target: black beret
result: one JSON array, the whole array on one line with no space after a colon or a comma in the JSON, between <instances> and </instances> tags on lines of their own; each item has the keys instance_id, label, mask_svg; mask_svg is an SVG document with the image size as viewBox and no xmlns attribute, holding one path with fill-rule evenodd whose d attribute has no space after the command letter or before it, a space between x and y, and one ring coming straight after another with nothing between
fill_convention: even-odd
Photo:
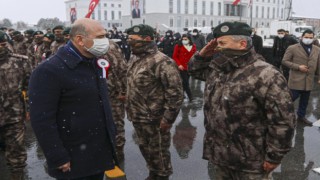
<instances>
[{"instance_id":1,"label":"black beret","mask_svg":"<svg viewBox=\"0 0 320 180\"><path fill-rule=\"evenodd\" d=\"M0 30L0 43L7 42L8 38L5 32L4 32Z\"/></svg>"},{"instance_id":2,"label":"black beret","mask_svg":"<svg viewBox=\"0 0 320 180\"><path fill-rule=\"evenodd\" d=\"M33 38L35 35L45 34L41 31L36 31L32 34Z\"/></svg>"},{"instance_id":3,"label":"black beret","mask_svg":"<svg viewBox=\"0 0 320 180\"><path fill-rule=\"evenodd\" d=\"M54 34L50 33L48 33L43 36L46 37L51 40L53 41L55 38Z\"/></svg>"},{"instance_id":4,"label":"black beret","mask_svg":"<svg viewBox=\"0 0 320 180\"><path fill-rule=\"evenodd\" d=\"M21 35L21 32L19 31L14 31L12 34L12 36Z\"/></svg>"},{"instance_id":5,"label":"black beret","mask_svg":"<svg viewBox=\"0 0 320 180\"><path fill-rule=\"evenodd\" d=\"M139 24L139 25L132 26L132 27L126 30L126 33L129 35L144 35L152 37L154 37L156 33L155 31L151 26L143 24Z\"/></svg>"},{"instance_id":6,"label":"black beret","mask_svg":"<svg viewBox=\"0 0 320 180\"><path fill-rule=\"evenodd\" d=\"M66 27L68 28L65 28L62 34L65 35L69 35L70 33L71 28L70 27Z\"/></svg>"},{"instance_id":7,"label":"black beret","mask_svg":"<svg viewBox=\"0 0 320 180\"><path fill-rule=\"evenodd\" d=\"M239 35L250 36L252 32L252 30L250 26L248 24L240 22L225 22L218 25L218 26L214 28L213 34L215 38L216 38L227 35Z\"/></svg>"},{"instance_id":8,"label":"black beret","mask_svg":"<svg viewBox=\"0 0 320 180\"><path fill-rule=\"evenodd\" d=\"M33 35L34 31L35 30L29 29L25 31L24 30L24 34L28 34Z\"/></svg>"},{"instance_id":9,"label":"black beret","mask_svg":"<svg viewBox=\"0 0 320 180\"><path fill-rule=\"evenodd\" d=\"M64 26L60 25L55 26L52 30L52 32L53 32L58 29L63 30L64 30Z\"/></svg>"}]
</instances>

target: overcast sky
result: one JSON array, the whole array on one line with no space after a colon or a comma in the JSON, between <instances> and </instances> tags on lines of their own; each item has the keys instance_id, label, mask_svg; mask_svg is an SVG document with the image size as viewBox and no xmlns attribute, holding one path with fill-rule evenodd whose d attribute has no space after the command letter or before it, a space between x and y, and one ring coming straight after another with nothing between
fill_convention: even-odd
<instances>
[{"instance_id":1,"label":"overcast sky","mask_svg":"<svg viewBox=\"0 0 320 180\"><path fill-rule=\"evenodd\" d=\"M0 15L0 19L8 18L14 23L21 20L32 24L36 24L40 18L50 18L57 17L64 22L66 19L65 5L64 0L0 0L0 8L1 6ZM311 17L320 18L319 7L320 9L320 0L293 0L293 11L296 16L304 16Z\"/></svg>"}]
</instances>

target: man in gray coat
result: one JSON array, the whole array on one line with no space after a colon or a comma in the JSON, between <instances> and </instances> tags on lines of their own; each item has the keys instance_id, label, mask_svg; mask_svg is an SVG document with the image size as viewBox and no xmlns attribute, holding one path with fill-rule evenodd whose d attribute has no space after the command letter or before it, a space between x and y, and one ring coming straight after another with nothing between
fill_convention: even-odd
<instances>
[{"instance_id":1,"label":"man in gray coat","mask_svg":"<svg viewBox=\"0 0 320 180\"><path fill-rule=\"evenodd\" d=\"M290 73L288 83L289 88L291 89L293 102L299 97L300 97L298 110L296 115L298 115L297 120L304 122L307 126L312 126L312 122L305 118L306 111L308 104L310 93L313 87L314 77L317 71L319 71L320 55L320 48L312 44L314 37L314 32L311 30L307 30L303 32L301 41L297 44L290 46L286 51L283 59L282 64L290 69Z\"/></svg>"}]
</instances>

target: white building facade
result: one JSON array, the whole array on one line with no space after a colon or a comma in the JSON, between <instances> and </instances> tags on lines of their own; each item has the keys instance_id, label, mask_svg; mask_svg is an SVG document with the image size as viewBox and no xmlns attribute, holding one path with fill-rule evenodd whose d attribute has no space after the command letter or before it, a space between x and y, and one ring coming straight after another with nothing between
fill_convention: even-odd
<instances>
[{"instance_id":1,"label":"white building facade","mask_svg":"<svg viewBox=\"0 0 320 180\"><path fill-rule=\"evenodd\" d=\"M92 19L98 20L102 23L105 28L110 29L114 26L117 27L122 27L122 21L123 4L123 0L100 0L99 4L96 7L94 11L91 16ZM76 11L76 15L77 19L85 17L85 16L88 12L88 8L91 0L66 0L65 2L68 22L71 24L71 15L74 10Z\"/></svg>"},{"instance_id":2,"label":"white building facade","mask_svg":"<svg viewBox=\"0 0 320 180\"><path fill-rule=\"evenodd\" d=\"M161 30L165 30L170 29L181 32L185 28L197 27L200 29L203 27L213 27L225 21L240 21L245 22L254 27L269 27L270 21L275 20L283 20L288 18L289 14L289 4L290 0L241 0L237 6L233 6L232 4L234 0L138 0L139 1L141 9L141 18L132 18L131 14L134 2L137 0L100 0L100 2L96 8L92 16L93 19L100 20L107 29L113 26L120 27L119 29L124 29L136 24L147 24ZM88 6L91 0L69 0L65 2L67 12L70 12L70 9L75 7L77 11L77 17L84 17L88 10ZM70 19L70 13L67 13L67 19Z\"/></svg>"}]
</instances>

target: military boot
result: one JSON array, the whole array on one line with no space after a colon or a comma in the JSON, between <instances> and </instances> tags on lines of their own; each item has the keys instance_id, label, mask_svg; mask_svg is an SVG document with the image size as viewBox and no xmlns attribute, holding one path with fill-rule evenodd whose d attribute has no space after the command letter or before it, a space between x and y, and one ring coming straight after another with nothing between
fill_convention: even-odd
<instances>
[{"instance_id":1,"label":"military boot","mask_svg":"<svg viewBox=\"0 0 320 180\"><path fill-rule=\"evenodd\" d=\"M156 180L169 180L169 176L157 176Z\"/></svg>"},{"instance_id":2,"label":"military boot","mask_svg":"<svg viewBox=\"0 0 320 180\"><path fill-rule=\"evenodd\" d=\"M123 161L124 159L124 146L117 146L116 149L116 154L119 161Z\"/></svg>"},{"instance_id":3,"label":"military boot","mask_svg":"<svg viewBox=\"0 0 320 180\"><path fill-rule=\"evenodd\" d=\"M12 172L11 175L11 179L9 180L23 180L24 179L24 175L23 172Z\"/></svg>"},{"instance_id":4,"label":"military boot","mask_svg":"<svg viewBox=\"0 0 320 180\"><path fill-rule=\"evenodd\" d=\"M144 180L157 180L157 176L154 172L150 171L149 172L149 176Z\"/></svg>"},{"instance_id":5,"label":"military boot","mask_svg":"<svg viewBox=\"0 0 320 180\"><path fill-rule=\"evenodd\" d=\"M299 117L298 116L297 121L302 122L307 126L313 126L313 123L304 117Z\"/></svg>"}]
</instances>

